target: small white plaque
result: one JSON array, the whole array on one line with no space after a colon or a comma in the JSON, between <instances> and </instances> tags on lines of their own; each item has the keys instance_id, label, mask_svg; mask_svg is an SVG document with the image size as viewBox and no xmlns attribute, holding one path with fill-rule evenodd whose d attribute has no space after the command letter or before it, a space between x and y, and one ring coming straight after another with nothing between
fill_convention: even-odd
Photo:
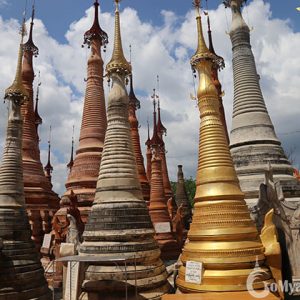
<instances>
[{"instance_id":1,"label":"small white plaque","mask_svg":"<svg viewBox=\"0 0 300 300\"><path fill-rule=\"evenodd\" d=\"M154 228L156 233L167 233L171 232L171 226L169 222L159 222L161 223L156 223L154 224Z\"/></svg>"},{"instance_id":2,"label":"small white plaque","mask_svg":"<svg viewBox=\"0 0 300 300\"><path fill-rule=\"evenodd\" d=\"M185 281L191 283L201 284L202 280L203 264L202 262L188 261L187 260L186 264Z\"/></svg>"},{"instance_id":3,"label":"small white plaque","mask_svg":"<svg viewBox=\"0 0 300 300\"><path fill-rule=\"evenodd\" d=\"M42 248L49 250L51 246L52 236L49 232L48 234L45 234L44 237L43 241Z\"/></svg>"}]
</instances>

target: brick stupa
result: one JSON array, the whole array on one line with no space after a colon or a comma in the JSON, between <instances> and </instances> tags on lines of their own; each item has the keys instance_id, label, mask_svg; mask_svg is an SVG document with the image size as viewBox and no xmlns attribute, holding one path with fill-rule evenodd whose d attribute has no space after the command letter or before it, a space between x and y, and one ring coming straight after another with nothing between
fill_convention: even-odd
<instances>
[{"instance_id":1,"label":"brick stupa","mask_svg":"<svg viewBox=\"0 0 300 300\"><path fill-rule=\"evenodd\" d=\"M171 184L169 178L167 163L166 154L165 144L163 143L161 148L160 146L160 155L162 163L162 169L163 183L165 196L167 201L174 196L172 191ZM157 131L158 135L163 142L163 136L167 134L167 130L163 124L161 118L161 116L160 99L158 97L158 112L157 127ZM176 205L175 203L172 204Z\"/></svg>"},{"instance_id":2,"label":"brick stupa","mask_svg":"<svg viewBox=\"0 0 300 300\"><path fill-rule=\"evenodd\" d=\"M133 87L133 79L131 74L130 78L130 82L129 103L129 120L134 153L135 155L138 173L144 199L147 202L149 202L150 196L150 187L148 179L146 173L144 164L144 160L141 149L139 131L139 123L136 114L136 110L140 108L140 101L136 98Z\"/></svg>"},{"instance_id":3,"label":"brick stupa","mask_svg":"<svg viewBox=\"0 0 300 300\"><path fill-rule=\"evenodd\" d=\"M149 121L147 121L148 135L148 137L145 143L146 147L146 164L147 162L146 171L147 176L149 183L151 180L151 162L152 156L151 147L150 130L149 125Z\"/></svg>"},{"instance_id":4,"label":"brick stupa","mask_svg":"<svg viewBox=\"0 0 300 300\"><path fill-rule=\"evenodd\" d=\"M29 299L50 300L52 296L45 279L43 275L44 271L39 260L39 256L34 243L31 238L31 232L28 218L26 214L22 162L22 137L23 119L21 113L21 106L25 99L30 101L30 96L22 83L22 59L23 53L22 46L24 31L24 21L22 33L22 41L19 50L19 54L18 65L15 79L12 85L5 92L5 99L10 100L10 111L8 119L7 134L3 157L0 168L0 272L0 299L11 300L20 299L25 300Z\"/></svg>"},{"instance_id":5,"label":"brick stupa","mask_svg":"<svg viewBox=\"0 0 300 300\"><path fill-rule=\"evenodd\" d=\"M155 237L160 247L162 253L161 257L165 260L173 259L177 259L179 255L180 251L179 247L172 231L172 226L170 217L167 206L163 182L161 148L164 148L164 144L158 134L158 130L156 120L156 112L155 91L154 89L153 104L154 104L153 121L154 126L153 131L153 135L151 139L152 160L151 169L151 187L149 211L152 223L153 223L156 232Z\"/></svg>"},{"instance_id":6,"label":"brick stupa","mask_svg":"<svg viewBox=\"0 0 300 300\"><path fill-rule=\"evenodd\" d=\"M103 83L103 60L101 56L101 47L105 47L108 42L107 34L102 30L99 24L98 8L99 6L98 0L94 2L95 12L93 26L84 34L84 43L92 50L88 60L87 75L87 81L79 142L79 146L77 150L75 159L66 183L67 192L64 195L70 195L72 189L78 199L78 205L84 223L85 223L91 206L94 199L96 185L103 147L107 123Z\"/></svg>"},{"instance_id":7,"label":"brick stupa","mask_svg":"<svg viewBox=\"0 0 300 300\"><path fill-rule=\"evenodd\" d=\"M38 249L40 249L43 239L44 234L51 232L51 218L59 207L59 198L57 194L52 191L52 186L48 179L46 178L40 158L38 130L38 126L42 121L37 110L34 110L33 95L33 82L34 78L33 61L33 56L38 55L38 49L33 42L34 8L33 9L29 37L28 41L23 45L24 49L24 55L22 73L23 84L29 96L28 100L21 106L21 111L24 122L22 140L23 138L22 149L23 171L25 199L27 211L31 225L32 237L35 242Z\"/></svg>"},{"instance_id":8,"label":"brick stupa","mask_svg":"<svg viewBox=\"0 0 300 300\"><path fill-rule=\"evenodd\" d=\"M125 84L125 78L131 74L131 67L124 56L122 48L120 26L120 17L118 5L119 1L116 0L114 48L112 58L106 68L108 76L112 81L112 87L109 94L107 116L108 114L108 123L94 203L83 235L84 240L80 248L79 255L97 255L102 259L113 257L127 259L127 269L122 266L116 267L114 260L106 263L91 263L86 270L82 299L124 299L125 289L125 283L127 283L129 296L135 298L134 287L137 287L138 294L147 299L158 299L164 294L169 292L169 286L165 267L160 258L160 250L154 238L154 232L146 203L143 198L138 176L135 158L132 143L128 118L128 110L129 100Z\"/></svg>"}]
</instances>

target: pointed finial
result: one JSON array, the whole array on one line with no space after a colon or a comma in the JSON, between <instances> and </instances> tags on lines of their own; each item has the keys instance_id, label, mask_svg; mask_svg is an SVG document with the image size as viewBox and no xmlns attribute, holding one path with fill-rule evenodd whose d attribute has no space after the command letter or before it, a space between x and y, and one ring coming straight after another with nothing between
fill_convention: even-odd
<instances>
[{"instance_id":1,"label":"pointed finial","mask_svg":"<svg viewBox=\"0 0 300 300\"><path fill-rule=\"evenodd\" d=\"M37 127L42 124L42 119L39 114L38 110L39 96L39 90L42 83L41 84L40 77L40 72L39 70L38 76L38 80L36 96L35 107L35 112L34 110L35 118L35 123L36 127Z\"/></svg>"},{"instance_id":2,"label":"pointed finial","mask_svg":"<svg viewBox=\"0 0 300 300\"><path fill-rule=\"evenodd\" d=\"M23 85L22 78L22 70L23 48L23 42L26 31L25 20L25 14L24 12L24 16L21 29L20 31L21 37L21 42L19 46L18 62L17 65L15 77L13 84L5 90L5 94L4 99L14 100L16 102L20 105L26 100L29 98L28 92L26 90Z\"/></svg>"},{"instance_id":3,"label":"pointed finial","mask_svg":"<svg viewBox=\"0 0 300 300\"><path fill-rule=\"evenodd\" d=\"M133 83L133 76L134 75L130 74L130 83L129 100L129 104L134 106L135 109L140 109L140 102L137 98L134 92Z\"/></svg>"},{"instance_id":4,"label":"pointed finial","mask_svg":"<svg viewBox=\"0 0 300 300\"><path fill-rule=\"evenodd\" d=\"M30 52L36 57L37 57L39 53L39 49L36 46L33 41L33 30L35 14L35 1L33 2L32 11L30 27L29 37L27 42L23 45L23 51Z\"/></svg>"},{"instance_id":5,"label":"pointed finial","mask_svg":"<svg viewBox=\"0 0 300 300\"><path fill-rule=\"evenodd\" d=\"M129 48L130 54L130 58L129 63L132 64L132 46L130 43Z\"/></svg>"},{"instance_id":6,"label":"pointed finial","mask_svg":"<svg viewBox=\"0 0 300 300\"><path fill-rule=\"evenodd\" d=\"M160 79L158 74L157 77L157 86L158 94L157 92L158 106L158 114L157 127L158 133L161 139L162 139L163 135L166 135L167 131L167 130L162 123L161 118L160 100L159 94L159 91Z\"/></svg>"},{"instance_id":7,"label":"pointed finial","mask_svg":"<svg viewBox=\"0 0 300 300\"><path fill-rule=\"evenodd\" d=\"M94 5L94 11L95 9L94 17L94 21L92 26L89 30L85 32L84 36L84 40L83 44L87 44L89 48L93 39L97 39L101 41L101 46L104 46L105 49L108 42L108 36L106 32L104 32L100 26L99 21L99 4L98 0L95 0Z\"/></svg>"},{"instance_id":8,"label":"pointed finial","mask_svg":"<svg viewBox=\"0 0 300 300\"><path fill-rule=\"evenodd\" d=\"M191 64L193 69L196 69L195 68L200 61L204 60L209 59L213 61L213 63L218 65L220 63L218 58L215 54L211 53L209 49L208 49L204 39L202 26L200 10L201 2L200 0L194 0L194 5L196 9L197 30L198 34L198 46L196 52L192 58L191 59Z\"/></svg>"},{"instance_id":9,"label":"pointed finial","mask_svg":"<svg viewBox=\"0 0 300 300\"><path fill-rule=\"evenodd\" d=\"M119 12L119 4L121 0L115 0L116 12Z\"/></svg>"},{"instance_id":10,"label":"pointed finial","mask_svg":"<svg viewBox=\"0 0 300 300\"><path fill-rule=\"evenodd\" d=\"M209 48L210 52L215 55L215 59L214 62L217 68L219 69L223 69L225 67L225 63L223 58L221 56L217 55L214 49L212 35L210 19L209 14L208 12L205 12L205 14L207 17L208 32Z\"/></svg>"},{"instance_id":11,"label":"pointed finial","mask_svg":"<svg viewBox=\"0 0 300 300\"><path fill-rule=\"evenodd\" d=\"M115 26L114 43L114 47L112 57L110 61L106 67L106 71L109 78L112 73L116 73L126 77L131 74L131 66L126 59L123 52L121 35L120 22L119 4L120 0L115 0L116 7L115 16Z\"/></svg>"},{"instance_id":12,"label":"pointed finial","mask_svg":"<svg viewBox=\"0 0 300 300\"><path fill-rule=\"evenodd\" d=\"M67 164L67 168L71 171L72 168L74 164L74 157L73 159L74 151L74 129L75 125L73 125L72 140L71 151L71 155L69 163Z\"/></svg>"},{"instance_id":13,"label":"pointed finial","mask_svg":"<svg viewBox=\"0 0 300 300\"><path fill-rule=\"evenodd\" d=\"M153 91L153 95L151 97L153 100L153 135L151 139L151 146L156 146L163 145L164 143L161 139L158 133L157 126L156 109L156 100L158 99L158 95L156 94L156 90L154 87Z\"/></svg>"},{"instance_id":14,"label":"pointed finial","mask_svg":"<svg viewBox=\"0 0 300 300\"><path fill-rule=\"evenodd\" d=\"M53 171L53 166L51 164L51 134L52 128L50 124L49 131L48 148L48 160L46 166L44 168L46 177L50 180L51 183L51 175Z\"/></svg>"},{"instance_id":15,"label":"pointed finial","mask_svg":"<svg viewBox=\"0 0 300 300\"><path fill-rule=\"evenodd\" d=\"M147 123L148 137L145 143L145 144L149 149L151 145L150 134L150 130L149 117L147 117Z\"/></svg>"}]
</instances>

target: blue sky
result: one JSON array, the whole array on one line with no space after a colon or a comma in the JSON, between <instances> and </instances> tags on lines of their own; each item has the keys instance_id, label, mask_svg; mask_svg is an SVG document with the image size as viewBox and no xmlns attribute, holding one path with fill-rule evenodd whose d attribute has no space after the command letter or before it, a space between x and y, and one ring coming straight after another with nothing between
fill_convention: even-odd
<instances>
[{"instance_id":1,"label":"blue sky","mask_svg":"<svg viewBox=\"0 0 300 300\"><path fill-rule=\"evenodd\" d=\"M93 0L36 0L36 13L37 17L42 19L48 30L50 35L54 37L61 42L65 41L64 35L72 22L81 18L85 10L89 8L93 4ZM160 26L163 21L161 14L161 10L170 10L174 12L179 16L184 16L190 10L191 6L192 0L153 0L149 1L145 0L124 0L120 3L122 8L129 6L137 10L141 19L154 25ZM300 14L295 8L300 5L300 0L286 0L284 1L275 0L271 1L263 1L271 4L272 12L272 17L283 19L290 19L291 27L296 31L300 31ZM23 10L25 5L25 0L2 0L7 4L0 6L0 14L6 19L11 17L20 19ZM113 0L100 0L101 10L105 12L112 12L114 8ZM222 1L218 0L208 0L207 4L209 9L216 9ZM33 0L27 0L29 9ZM249 19L249 23L255 23L255 20ZM230 11L227 16L230 23ZM205 8L206 6L206 1L202 1ZM249 4L251 1L247 1Z\"/></svg>"}]
</instances>

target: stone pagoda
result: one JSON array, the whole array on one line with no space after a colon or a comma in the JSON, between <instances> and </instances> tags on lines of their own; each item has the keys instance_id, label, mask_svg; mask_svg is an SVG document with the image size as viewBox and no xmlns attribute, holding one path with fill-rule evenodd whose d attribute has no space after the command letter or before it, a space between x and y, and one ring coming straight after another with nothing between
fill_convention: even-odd
<instances>
[{"instance_id":1,"label":"stone pagoda","mask_svg":"<svg viewBox=\"0 0 300 300\"><path fill-rule=\"evenodd\" d=\"M192 212L191 205L189 202L184 180L183 167L182 165L178 165L177 179L176 190L176 197L175 195L176 203L177 207L182 209L183 220L184 226L185 229L188 230L192 219Z\"/></svg>"},{"instance_id":2,"label":"stone pagoda","mask_svg":"<svg viewBox=\"0 0 300 300\"><path fill-rule=\"evenodd\" d=\"M133 79L131 74L130 77L130 81L129 104L129 121L130 125L133 148L136 160L139 179L141 186L143 194L144 199L148 204L150 197L150 187L148 179L146 173L144 164L144 160L141 149L139 131L139 123L136 114L136 110L140 108L140 101L136 98L133 87Z\"/></svg>"},{"instance_id":3,"label":"stone pagoda","mask_svg":"<svg viewBox=\"0 0 300 300\"><path fill-rule=\"evenodd\" d=\"M247 279L253 272L255 267L255 278L254 289L263 289L265 285L273 281L272 275L281 280L281 265L280 248L276 238L275 227L271 222L272 212L268 213L267 226L264 231L268 233L268 239L263 233L260 239L255 225L251 219L243 194L240 188L227 141L219 108L219 95L212 78L212 64L221 65L219 58L209 51L204 41L200 13L200 0L196 0L195 5L197 13L198 43L197 51L191 60L191 66L199 73L199 85L197 95L201 121L200 128L199 158L196 185L197 183L193 220L188 235L189 242L185 244L181 258L183 264L180 268L177 280L177 285L181 292L186 293L209 292L237 292L231 299L243 299L240 293L247 290ZM188 279L186 272L189 267L187 262L199 263L199 271L194 273L195 277ZM271 272L266 263L266 259L274 264ZM196 273L200 276L202 271L202 281L198 282ZM277 250L277 255L269 249Z\"/></svg>"},{"instance_id":4,"label":"stone pagoda","mask_svg":"<svg viewBox=\"0 0 300 300\"><path fill-rule=\"evenodd\" d=\"M85 223L91 206L94 199L96 184L97 180L107 124L106 111L103 84L103 60L101 56L101 48L106 46L108 39L107 35L101 28L99 24L98 8L99 6L98 0L95 0L94 6L95 10L94 21L92 27L84 34L84 43L92 50L88 61L85 98L83 112L78 149L77 149L74 163L70 171L66 185L67 191L64 195L69 195L72 191L77 195L79 208L84 223Z\"/></svg>"},{"instance_id":5,"label":"stone pagoda","mask_svg":"<svg viewBox=\"0 0 300 300\"><path fill-rule=\"evenodd\" d=\"M106 68L107 75L113 83L109 94L107 114L108 118L108 125L105 140L95 198L83 236L84 241L81 245L79 255L88 255L97 256L103 261L106 257L107 263L90 263L85 273L85 279L82 286L83 290L83 299L98 299L101 294L101 299L124 299L125 285L127 286L128 297L135 297L135 286L139 295L147 299L159 299L161 295L169 292L169 286L165 267L160 258L160 250L154 238L154 232L146 203L143 199L132 143L128 118L128 110L129 100L125 84L126 78L131 74L131 67L124 56L122 47L120 25L119 0L116 0L114 49L111 59ZM116 263L122 259L126 260L126 267L121 263L116 267Z\"/></svg>"},{"instance_id":6,"label":"stone pagoda","mask_svg":"<svg viewBox=\"0 0 300 300\"><path fill-rule=\"evenodd\" d=\"M18 62L15 80L12 85L5 92L5 99L10 101L10 110L8 120L6 140L2 162L0 168L0 265L0 299L12 300L17 299L28 299L51 300L52 296L45 279L43 275L44 271L39 260L39 255L31 238L31 233L30 226L26 211L23 179L22 158L22 138L23 118L21 112L21 106L25 100L30 101L31 96L28 91L22 83L22 63L23 51L22 46L25 27L24 21L22 32L22 41L20 45Z\"/></svg>"},{"instance_id":7,"label":"stone pagoda","mask_svg":"<svg viewBox=\"0 0 300 300\"><path fill-rule=\"evenodd\" d=\"M51 232L51 221L52 217L59 206L59 198L57 194L52 191L52 185L46 177L43 168L40 157L38 130L38 126L42 121L38 114L37 107L34 111L33 92L33 82L34 78L33 61L33 57L38 55L38 50L33 41L34 11L34 6L33 8L28 41L23 45L24 55L22 73L22 78L23 84L29 96L28 100L21 106L21 111L24 122L22 140L23 138L22 147L23 174L25 198L26 206L31 226L32 233L32 237L38 249L40 249L43 239L44 234Z\"/></svg>"},{"instance_id":8,"label":"stone pagoda","mask_svg":"<svg viewBox=\"0 0 300 300\"><path fill-rule=\"evenodd\" d=\"M293 176L293 169L284 152L280 142L277 137L263 97L259 81L260 78L256 68L255 60L251 49L250 38L250 31L241 14L241 7L244 0L229 0L224 2L231 7L232 13L232 22L230 31L233 53L234 97L232 124L230 139L230 146L231 152L242 190L246 194L246 198L258 198L260 185L264 180L265 171L268 169L268 164L271 164L275 180L279 180L282 184L284 195L288 197L300 196L300 186Z\"/></svg>"},{"instance_id":9,"label":"stone pagoda","mask_svg":"<svg viewBox=\"0 0 300 300\"><path fill-rule=\"evenodd\" d=\"M177 259L179 255L180 251L178 244L174 236L173 231L172 221L169 214L167 206L163 182L161 150L160 148L165 146L158 133L156 114L156 108L155 91L154 89L153 103L154 107L153 118L153 125L154 123L153 134L151 141L152 160L151 169L151 187L150 198L149 213L156 232L155 237L160 247L162 254L161 256L163 260Z\"/></svg>"}]
</instances>

